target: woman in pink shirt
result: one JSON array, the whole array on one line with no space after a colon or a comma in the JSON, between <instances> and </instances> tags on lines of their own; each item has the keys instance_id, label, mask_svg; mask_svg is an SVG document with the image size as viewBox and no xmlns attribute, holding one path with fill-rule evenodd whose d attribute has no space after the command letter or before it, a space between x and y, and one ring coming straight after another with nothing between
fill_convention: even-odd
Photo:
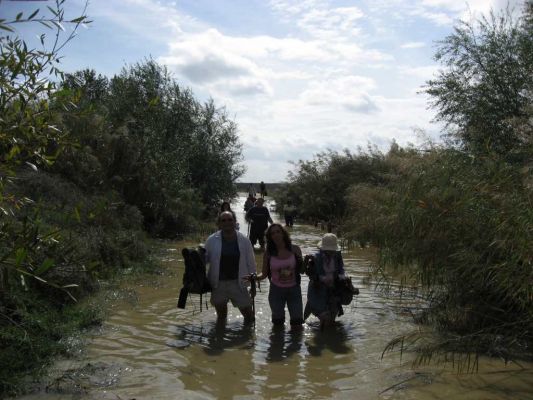
<instances>
[{"instance_id":1,"label":"woman in pink shirt","mask_svg":"<svg viewBox=\"0 0 533 400\"><path fill-rule=\"evenodd\" d=\"M270 281L269 299L272 315L272 323L275 325L283 325L285 321L285 305L287 305L290 317L290 322L291 328L300 328L303 323L303 312L302 297L300 285L300 275L303 271L303 263L301 249L297 246L292 244L289 234L280 224L274 223L266 230L266 250L264 254L262 272L256 279L262 280L268 277Z\"/></svg>"}]
</instances>

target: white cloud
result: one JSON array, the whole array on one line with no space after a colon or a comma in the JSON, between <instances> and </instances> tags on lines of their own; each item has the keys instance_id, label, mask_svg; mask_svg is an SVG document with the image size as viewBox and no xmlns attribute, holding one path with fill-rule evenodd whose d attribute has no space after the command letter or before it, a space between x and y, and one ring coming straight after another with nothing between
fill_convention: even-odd
<instances>
[{"instance_id":1,"label":"white cloud","mask_svg":"<svg viewBox=\"0 0 533 400\"><path fill-rule=\"evenodd\" d=\"M211 82L226 78L258 75L260 68L248 58L242 56L225 48L215 45L224 37L217 31L212 29L199 35L186 35L182 36L182 40L170 44L169 55L160 58L160 61L175 69L193 82L198 83Z\"/></svg>"},{"instance_id":2,"label":"white cloud","mask_svg":"<svg viewBox=\"0 0 533 400\"><path fill-rule=\"evenodd\" d=\"M270 6L281 15L284 15L288 17L293 17L305 11L321 8L324 4L324 0L270 0Z\"/></svg>"},{"instance_id":3,"label":"white cloud","mask_svg":"<svg viewBox=\"0 0 533 400\"><path fill-rule=\"evenodd\" d=\"M400 48L406 49L419 48L425 47L427 45L423 42L408 42L401 45Z\"/></svg>"},{"instance_id":4,"label":"white cloud","mask_svg":"<svg viewBox=\"0 0 533 400\"><path fill-rule=\"evenodd\" d=\"M323 9L313 9L303 15L297 22L298 26L313 36L321 39L330 40L348 40L360 34L360 29L357 25L358 20L362 18L364 14L357 7L341 7L343 8Z\"/></svg>"},{"instance_id":5,"label":"white cloud","mask_svg":"<svg viewBox=\"0 0 533 400\"><path fill-rule=\"evenodd\" d=\"M410 15L421 17L430 21L439 26L443 26L452 25L454 21L454 17L444 12L435 12L429 11L423 7L419 7L411 11Z\"/></svg>"},{"instance_id":6,"label":"white cloud","mask_svg":"<svg viewBox=\"0 0 533 400\"><path fill-rule=\"evenodd\" d=\"M158 1L148 0L124 0L120 2L120 7L117 7L117 3L113 1L101 0L92 0L89 4L88 12L90 19L94 21L90 26L96 24L100 24L104 18L121 27L123 32L127 32L136 35L140 32L146 38L157 41L166 41L168 37L181 34L184 30L188 30L192 27L198 24L198 21L188 16L178 12L174 7L162 3ZM83 0L77 0L81 4L86 2ZM162 31L167 31L163 35Z\"/></svg>"},{"instance_id":7,"label":"white cloud","mask_svg":"<svg viewBox=\"0 0 533 400\"><path fill-rule=\"evenodd\" d=\"M436 65L429 65L425 66L402 66L398 67L399 74L413 76L419 78L424 81L434 78L440 67Z\"/></svg>"},{"instance_id":8,"label":"white cloud","mask_svg":"<svg viewBox=\"0 0 533 400\"><path fill-rule=\"evenodd\" d=\"M424 82L434 76L439 67L431 59L430 44L451 30L453 22L468 15L465 0L359 0L356 6L345 6L351 2L336 0L271 0L267 3L273 14L264 14L265 26L232 26L229 20L217 20L218 13L203 9L205 1L193 7L195 15L187 15L180 6L154 0L124 0L118 9L114 1L92 0L89 12L100 25L107 23L129 40L141 42L148 37L147 53L140 55L139 59L151 53L150 43L164 44L167 51L154 55L159 62L167 65L181 84L190 85L198 97L213 97L218 106L225 106L238 125L248 172L242 179L273 181L285 179L289 160L307 159L321 150L363 147L370 141L386 149L394 138L399 143L416 142L414 127L426 130L435 138L439 129L430 124L434 112L427 110L427 96L415 94ZM469 0L471 12L488 12L491 6L501 8L504 0Z\"/></svg>"},{"instance_id":9,"label":"white cloud","mask_svg":"<svg viewBox=\"0 0 533 400\"><path fill-rule=\"evenodd\" d=\"M269 83L263 80L251 78L239 78L241 79L228 80L224 80L210 87L214 93L217 93L221 96L227 95L234 96L242 96L265 95L271 96L273 94L273 90Z\"/></svg>"},{"instance_id":10,"label":"white cloud","mask_svg":"<svg viewBox=\"0 0 533 400\"><path fill-rule=\"evenodd\" d=\"M341 78L311 82L308 89L301 93L300 97L302 101L309 105L318 106L330 105L331 106L339 106L351 112L362 113L370 113L378 110L377 106L367 92L375 87L375 82L370 78L359 76L346 76Z\"/></svg>"}]
</instances>

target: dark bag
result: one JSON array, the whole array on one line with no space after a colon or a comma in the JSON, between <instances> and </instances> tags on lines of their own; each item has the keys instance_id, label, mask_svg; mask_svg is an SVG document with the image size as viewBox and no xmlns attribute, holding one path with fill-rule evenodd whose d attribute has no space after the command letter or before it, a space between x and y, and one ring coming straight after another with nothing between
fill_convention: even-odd
<instances>
[{"instance_id":1,"label":"dark bag","mask_svg":"<svg viewBox=\"0 0 533 400\"><path fill-rule=\"evenodd\" d=\"M304 273L308 276L310 281L314 282L318 281L318 275L316 270L315 257L312 255L306 255L303 261L303 265Z\"/></svg>"},{"instance_id":2,"label":"dark bag","mask_svg":"<svg viewBox=\"0 0 533 400\"><path fill-rule=\"evenodd\" d=\"M303 274L305 273L304 262L303 258L299 255L296 255L295 253L296 265L296 270L298 274Z\"/></svg>"},{"instance_id":3,"label":"dark bag","mask_svg":"<svg viewBox=\"0 0 533 400\"><path fill-rule=\"evenodd\" d=\"M183 288L181 289L178 301L178 308L185 308L187 297L189 293L196 294L200 294L200 303L202 306L202 295L212 290L211 286L207 278L205 259L205 249L201 247L197 249L186 248L182 249L182 254L184 259L185 269L183 277Z\"/></svg>"},{"instance_id":4,"label":"dark bag","mask_svg":"<svg viewBox=\"0 0 533 400\"><path fill-rule=\"evenodd\" d=\"M354 295L359 295L359 290L353 286L351 277L346 277L341 279L337 279L335 283L335 288L336 296L339 300L342 305L349 305L352 301Z\"/></svg>"}]
</instances>

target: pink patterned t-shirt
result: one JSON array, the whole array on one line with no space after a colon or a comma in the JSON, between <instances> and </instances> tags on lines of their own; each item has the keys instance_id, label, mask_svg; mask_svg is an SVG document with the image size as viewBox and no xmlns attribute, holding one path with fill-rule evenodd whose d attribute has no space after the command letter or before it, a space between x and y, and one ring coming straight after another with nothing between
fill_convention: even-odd
<instances>
[{"instance_id":1,"label":"pink patterned t-shirt","mask_svg":"<svg viewBox=\"0 0 533 400\"><path fill-rule=\"evenodd\" d=\"M291 254L291 256L285 259L274 256L270 256L270 264L271 280L276 286L281 287L291 287L296 285L296 259L294 254Z\"/></svg>"}]
</instances>

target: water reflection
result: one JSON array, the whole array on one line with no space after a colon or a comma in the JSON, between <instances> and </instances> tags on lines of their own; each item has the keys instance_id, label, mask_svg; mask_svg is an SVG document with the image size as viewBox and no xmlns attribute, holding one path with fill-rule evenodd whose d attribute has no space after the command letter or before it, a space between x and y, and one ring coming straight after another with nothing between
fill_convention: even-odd
<instances>
[{"instance_id":1,"label":"water reflection","mask_svg":"<svg viewBox=\"0 0 533 400\"><path fill-rule=\"evenodd\" d=\"M267 349L266 360L270 362L277 362L282 361L293 354L300 352L303 342L303 330L299 329L286 332L284 326L273 325L269 338L269 345Z\"/></svg>"},{"instance_id":2,"label":"water reflection","mask_svg":"<svg viewBox=\"0 0 533 400\"><path fill-rule=\"evenodd\" d=\"M220 355L226 350L234 348L238 349L249 348L253 347L255 336L254 324L244 323L237 321L229 322L215 322L209 323L199 326L190 325L176 326L175 330L179 332L174 340L167 342L168 346L184 349L192 345L198 345L203 348L205 354L212 356Z\"/></svg>"},{"instance_id":3,"label":"water reflection","mask_svg":"<svg viewBox=\"0 0 533 400\"><path fill-rule=\"evenodd\" d=\"M254 329L253 324L235 323L229 325L225 322L215 323L208 335L208 340L204 350L205 353L210 356L214 356L219 355L226 350L232 348L251 348L253 344Z\"/></svg>"},{"instance_id":4,"label":"water reflection","mask_svg":"<svg viewBox=\"0 0 533 400\"><path fill-rule=\"evenodd\" d=\"M340 321L336 321L333 326L322 329L321 330L319 322L313 323L315 333L313 338L314 339L306 343L309 354L316 357L322 356L324 349L336 354L346 354L351 352L351 348L347 345L349 335L344 323Z\"/></svg>"}]
</instances>

